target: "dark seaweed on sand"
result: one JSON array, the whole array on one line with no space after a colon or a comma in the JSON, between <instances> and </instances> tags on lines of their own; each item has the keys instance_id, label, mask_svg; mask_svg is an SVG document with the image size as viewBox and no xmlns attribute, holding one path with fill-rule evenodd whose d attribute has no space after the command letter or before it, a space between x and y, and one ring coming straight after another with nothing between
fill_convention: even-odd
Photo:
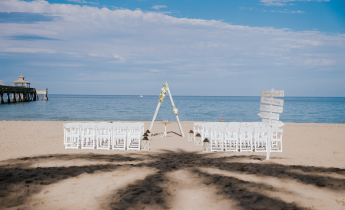
<instances>
[{"instance_id":1,"label":"dark seaweed on sand","mask_svg":"<svg viewBox=\"0 0 345 210\"><path fill-rule=\"evenodd\" d=\"M168 190L163 187L167 180L166 173L181 170L188 170L192 173L196 174L205 185L213 185L224 198L236 201L239 209L247 210L256 209L305 209L294 203L288 203L278 198L268 196L260 192L264 191L277 192L284 192L284 189L278 189L266 184L245 181L234 177L207 173L200 170L200 168L213 168L228 172L233 172L265 177L273 177L286 180L294 180L306 184L335 191L345 191L345 169L305 166L270 164L265 164L263 156L245 156L215 157L213 153L196 153L180 151L178 152L167 151L159 154L117 154L113 155L85 154L77 154L73 155L61 154L13 159L0 162L0 209L19 206L25 209L35 208L26 205L27 198L41 191L43 185L48 185L86 173L117 171L123 166L136 168L147 167L157 170L157 173L148 176L141 180L137 180L123 188L114 190L111 201L108 205L109 209L169 209L174 204L168 202L169 194ZM72 160L74 159L82 159L90 161L101 161L105 163L96 165L61 167L41 167L33 168L29 166L43 160ZM328 176L329 172L344 176L344 179ZM257 163L246 163L242 161L255 159ZM225 206L224 210L230 208Z\"/></svg>"}]
</instances>

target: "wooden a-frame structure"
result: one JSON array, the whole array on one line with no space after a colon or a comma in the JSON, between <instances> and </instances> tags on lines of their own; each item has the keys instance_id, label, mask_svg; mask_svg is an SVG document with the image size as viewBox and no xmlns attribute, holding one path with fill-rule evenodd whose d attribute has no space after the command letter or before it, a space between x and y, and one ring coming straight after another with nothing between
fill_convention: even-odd
<instances>
[{"instance_id":1,"label":"wooden a-frame structure","mask_svg":"<svg viewBox=\"0 0 345 210\"><path fill-rule=\"evenodd\" d=\"M152 121L151 124L149 131L151 132L153 125L159 110L160 106L163 102L165 98L166 93L170 94L169 95L170 100L173 108L174 113L176 117L177 122L179 126L179 127L182 137L184 137L184 135L180 121L178 115L178 111L174 104L169 87L168 88L168 83L166 82L161 90L160 98Z\"/></svg>"}]
</instances>

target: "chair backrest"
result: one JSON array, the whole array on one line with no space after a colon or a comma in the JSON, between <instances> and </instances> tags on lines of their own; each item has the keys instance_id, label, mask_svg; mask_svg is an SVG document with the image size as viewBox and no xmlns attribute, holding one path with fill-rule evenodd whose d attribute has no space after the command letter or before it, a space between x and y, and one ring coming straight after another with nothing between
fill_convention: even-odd
<instances>
[{"instance_id":1,"label":"chair backrest","mask_svg":"<svg viewBox=\"0 0 345 210\"><path fill-rule=\"evenodd\" d=\"M237 138L239 133L239 128L227 128L226 127L225 132L226 137L231 138Z\"/></svg>"},{"instance_id":2,"label":"chair backrest","mask_svg":"<svg viewBox=\"0 0 345 210\"><path fill-rule=\"evenodd\" d=\"M272 132L283 133L283 129L277 128L278 127L273 127L272 130Z\"/></svg>"},{"instance_id":3,"label":"chair backrest","mask_svg":"<svg viewBox=\"0 0 345 210\"><path fill-rule=\"evenodd\" d=\"M255 133L267 133L268 132L268 128L266 127L255 127L254 130Z\"/></svg>"},{"instance_id":4,"label":"chair backrest","mask_svg":"<svg viewBox=\"0 0 345 210\"><path fill-rule=\"evenodd\" d=\"M109 123L102 123L97 125L97 129L111 129L114 127Z\"/></svg>"},{"instance_id":5,"label":"chair backrest","mask_svg":"<svg viewBox=\"0 0 345 210\"><path fill-rule=\"evenodd\" d=\"M65 126L63 127L68 128L80 128L81 123L67 123L63 125Z\"/></svg>"},{"instance_id":6,"label":"chair backrest","mask_svg":"<svg viewBox=\"0 0 345 210\"><path fill-rule=\"evenodd\" d=\"M252 136L253 128L251 127L240 127L240 136L245 137L250 137Z\"/></svg>"},{"instance_id":7,"label":"chair backrest","mask_svg":"<svg viewBox=\"0 0 345 210\"><path fill-rule=\"evenodd\" d=\"M254 136L257 138L261 138L265 136L267 137L268 129L267 127L255 127L254 130Z\"/></svg>"},{"instance_id":8,"label":"chair backrest","mask_svg":"<svg viewBox=\"0 0 345 210\"><path fill-rule=\"evenodd\" d=\"M131 125L130 127L129 125L127 129L132 132L136 131L134 132L141 131L141 129L142 127L138 125Z\"/></svg>"},{"instance_id":9,"label":"chair backrest","mask_svg":"<svg viewBox=\"0 0 345 210\"><path fill-rule=\"evenodd\" d=\"M113 130L115 134L125 134L127 131L127 126L120 124L122 125L115 124L117 125L113 125Z\"/></svg>"},{"instance_id":10,"label":"chair backrest","mask_svg":"<svg viewBox=\"0 0 345 210\"><path fill-rule=\"evenodd\" d=\"M211 130L212 136L223 137L225 133L225 128L222 128L215 127L211 128Z\"/></svg>"},{"instance_id":11,"label":"chair backrest","mask_svg":"<svg viewBox=\"0 0 345 210\"><path fill-rule=\"evenodd\" d=\"M81 126L82 129L96 129L96 124L94 123L82 123Z\"/></svg>"},{"instance_id":12,"label":"chair backrest","mask_svg":"<svg viewBox=\"0 0 345 210\"><path fill-rule=\"evenodd\" d=\"M205 132L210 132L213 127L209 125L208 125L204 127Z\"/></svg>"},{"instance_id":13,"label":"chair backrest","mask_svg":"<svg viewBox=\"0 0 345 210\"><path fill-rule=\"evenodd\" d=\"M282 137L283 131L284 130L276 127L273 127L272 130L273 138L278 139L278 136L281 140ZM279 135L280 132L280 137Z\"/></svg>"},{"instance_id":14,"label":"chair backrest","mask_svg":"<svg viewBox=\"0 0 345 210\"><path fill-rule=\"evenodd\" d=\"M239 132L239 128L234 127L228 128L230 127L226 128L226 132L230 133L234 133L234 132L238 133Z\"/></svg>"}]
</instances>

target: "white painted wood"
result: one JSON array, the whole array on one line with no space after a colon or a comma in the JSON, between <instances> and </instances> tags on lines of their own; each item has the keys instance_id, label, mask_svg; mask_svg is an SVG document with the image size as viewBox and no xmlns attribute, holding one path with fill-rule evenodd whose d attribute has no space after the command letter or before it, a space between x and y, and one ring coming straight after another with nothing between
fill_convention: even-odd
<instances>
[{"instance_id":1,"label":"white painted wood","mask_svg":"<svg viewBox=\"0 0 345 210\"><path fill-rule=\"evenodd\" d=\"M152 121L151 124L149 131L151 132L153 125L154 122L158 113L161 103L158 103L154 116Z\"/></svg>"},{"instance_id":2,"label":"white painted wood","mask_svg":"<svg viewBox=\"0 0 345 210\"><path fill-rule=\"evenodd\" d=\"M39 94L46 94L48 92L45 90L36 90L36 93Z\"/></svg>"},{"instance_id":3,"label":"white painted wood","mask_svg":"<svg viewBox=\"0 0 345 210\"><path fill-rule=\"evenodd\" d=\"M283 122L279 121L272 120L271 123L272 126L277 127L281 127L285 125ZM269 125L270 121L269 123L269 119L262 119L262 123L266 125Z\"/></svg>"},{"instance_id":4,"label":"white painted wood","mask_svg":"<svg viewBox=\"0 0 345 210\"><path fill-rule=\"evenodd\" d=\"M281 113L283 112L283 107L275 106L264 105L260 105L260 111L276 112Z\"/></svg>"},{"instance_id":5,"label":"white painted wood","mask_svg":"<svg viewBox=\"0 0 345 210\"><path fill-rule=\"evenodd\" d=\"M262 118L268 118L272 120L279 120L279 114L277 114L270 112L271 113L265 112L261 112L257 114L259 115L257 116L260 116Z\"/></svg>"},{"instance_id":6,"label":"white painted wood","mask_svg":"<svg viewBox=\"0 0 345 210\"><path fill-rule=\"evenodd\" d=\"M184 137L184 135L182 127L180 123L180 121L178 115L174 115L176 116L176 119L178 123L179 127L182 137ZM174 107L175 107L171 94L168 84L167 86L167 91L169 95L170 100L173 108Z\"/></svg>"},{"instance_id":7,"label":"white painted wood","mask_svg":"<svg viewBox=\"0 0 345 210\"><path fill-rule=\"evenodd\" d=\"M284 97L284 91L280 91L276 90L274 91L270 90L272 91L261 91L261 96L264 97L262 96L275 97Z\"/></svg>"},{"instance_id":8,"label":"white painted wood","mask_svg":"<svg viewBox=\"0 0 345 210\"><path fill-rule=\"evenodd\" d=\"M153 125L159 110L161 103L158 103L153 119L151 123L151 125L149 131L151 132ZM169 96L169 97L173 108L175 106L173 101L169 87L167 82L166 81L167 90L166 90ZM182 128L178 115L175 115L176 117L177 122L179 126L179 127L182 137L184 137L183 129Z\"/></svg>"},{"instance_id":9,"label":"white painted wood","mask_svg":"<svg viewBox=\"0 0 345 210\"><path fill-rule=\"evenodd\" d=\"M273 97L271 98L261 97L261 103L265 103L273 105L283 106L284 102L284 100L278 99L274 99Z\"/></svg>"}]
</instances>

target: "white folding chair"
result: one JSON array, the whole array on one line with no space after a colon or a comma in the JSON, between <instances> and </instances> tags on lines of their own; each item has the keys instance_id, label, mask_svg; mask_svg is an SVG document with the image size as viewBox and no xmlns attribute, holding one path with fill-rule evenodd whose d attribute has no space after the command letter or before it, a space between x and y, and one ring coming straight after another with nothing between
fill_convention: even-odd
<instances>
[{"instance_id":1,"label":"white folding chair","mask_svg":"<svg viewBox=\"0 0 345 210\"><path fill-rule=\"evenodd\" d=\"M80 140L80 123L66 123L68 124L63 124L64 128L64 141L65 149L77 149L79 148Z\"/></svg>"},{"instance_id":2,"label":"white folding chair","mask_svg":"<svg viewBox=\"0 0 345 210\"><path fill-rule=\"evenodd\" d=\"M224 138L224 145L225 151L233 151L238 152L238 138L239 128L226 128Z\"/></svg>"},{"instance_id":3,"label":"white folding chair","mask_svg":"<svg viewBox=\"0 0 345 210\"><path fill-rule=\"evenodd\" d=\"M127 149L130 150L140 150L140 146L142 134L142 127L137 125L131 125L133 126L128 126L128 130L127 145Z\"/></svg>"},{"instance_id":4,"label":"white folding chair","mask_svg":"<svg viewBox=\"0 0 345 210\"><path fill-rule=\"evenodd\" d=\"M204 126L203 133L201 135L203 140L204 139L206 138L211 139L211 131L213 127L211 124L208 124Z\"/></svg>"},{"instance_id":5,"label":"white folding chair","mask_svg":"<svg viewBox=\"0 0 345 210\"><path fill-rule=\"evenodd\" d=\"M120 124L116 124L114 125L113 126L113 132L112 145L112 149L115 150L126 150L127 142L127 126L125 125Z\"/></svg>"},{"instance_id":6,"label":"white folding chair","mask_svg":"<svg viewBox=\"0 0 345 210\"><path fill-rule=\"evenodd\" d=\"M240 127L240 133L239 144L240 152L245 151L252 151L252 146L253 134L252 136L253 128L251 127Z\"/></svg>"},{"instance_id":7,"label":"white folding chair","mask_svg":"<svg viewBox=\"0 0 345 210\"><path fill-rule=\"evenodd\" d=\"M221 128L212 128L211 131L211 138L210 136L211 142L211 151L223 151L224 140L224 136L225 130Z\"/></svg>"},{"instance_id":8,"label":"white folding chair","mask_svg":"<svg viewBox=\"0 0 345 210\"><path fill-rule=\"evenodd\" d=\"M255 152L267 152L267 148L268 134L268 128L266 127L256 127L254 130L254 146Z\"/></svg>"},{"instance_id":9,"label":"white folding chair","mask_svg":"<svg viewBox=\"0 0 345 210\"><path fill-rule=\"evenodd\" d=\"M133 125L140 126L141 127L141 131L143 135L145 132L144 127L144 123L138 122L131 124Z\"/></svg>"},{"instance_id":10,"label":"white folding chair","mask_svg":"<svg viewBox=\"0 0 345 210\"><path fill-rule=\"evenodd\" d=\"M203 136L204 130L203 123L199 123L197 122L195 123L194 124L194 129L193 127L194 136L194 140L195 142L195 137L197 134L198 132L202 137L200 138L204 139Z\"/></svg>"},{"instance_id":11,"label":"white folding chair","mask_svg":"<svg viewBox=\"0 0 345 210\"><path fill-rule=\"evenodd\" d=\"M97 125L96 134L96 148L99 149L108 149L108 151L111 147L112 135L112 131L113 125L112 127L111 123L101 123Z\"/></svg>"},{"instance_id":12,"label":"white folding chair","mask_svg":"<svg viewBox=\"0 0 345 210\"><path fill-rule=\"evenodd\" d=\"M96 143L95 137L96 125L95 123L82 123L81 126L81 139L82 137L81 149L95 149Z\"/></svg>"},{"instance_id":13,"label":"white folding chair","mask_svg":"<svg viewBox=\"0 0 345 210\"><path fill-rule=\"evenodd\" d=\"M271 148L271 152L282 152L282 141L283 133L283 129L280 129L276 127L273 127L272 129L272 133Z\"/></svg>"}]
</instances>

